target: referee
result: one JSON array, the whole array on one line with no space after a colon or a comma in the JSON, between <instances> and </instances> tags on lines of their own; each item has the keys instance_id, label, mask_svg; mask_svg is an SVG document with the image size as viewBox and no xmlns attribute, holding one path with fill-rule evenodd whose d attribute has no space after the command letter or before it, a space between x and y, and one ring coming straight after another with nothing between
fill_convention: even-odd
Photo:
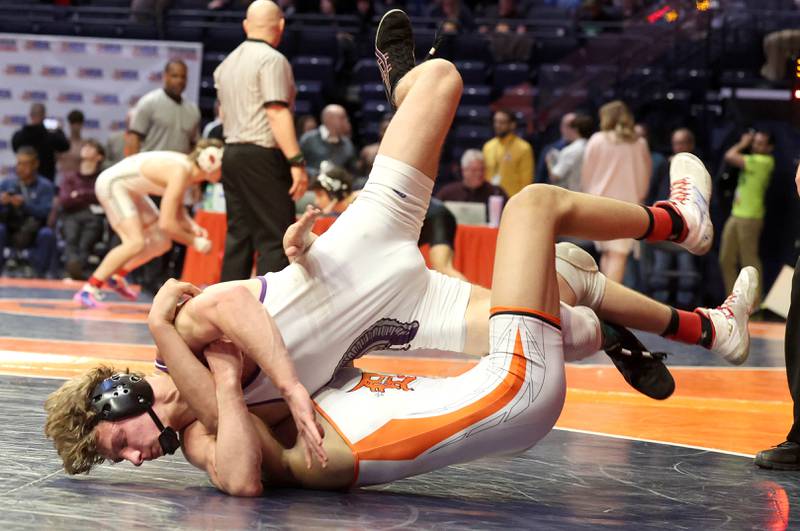
<instances>
[{"instance_id":1,"label":"referee","mask_svg":"<svg viewBox=\"0 0 800 531\"><path fill-rule=\"evenodd\" d=\"M247 38L215 69L214 78L221 106L226 143L222 166L222 181L225 193L227 216L227 232L221 280L226 281L250 278L254 252L258 252L257 275L279 270L289 264L282 247L283 234L295 218L294 201L305 193L308 183L304 159L298 146L291 109L296 93L292 71L289 62L276 48L280 42L285 22L281 9L273 2L266 0L255 0L248 8L243 25Z\"/></svg>"}]
</instances>

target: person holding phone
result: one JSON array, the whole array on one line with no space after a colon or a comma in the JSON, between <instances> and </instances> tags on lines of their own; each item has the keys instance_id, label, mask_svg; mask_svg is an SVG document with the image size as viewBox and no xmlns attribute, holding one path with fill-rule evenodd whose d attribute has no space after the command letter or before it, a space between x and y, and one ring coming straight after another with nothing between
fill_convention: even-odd
<instances>
[{"instance_id":1,"label":"person holding phone","mask_svg":"<svg viewBox=\"0 0 800 531\"><path fill-rule=\"evenodd\" d=\"M41 103L33 103L30 108L28 124L15 132L12 138L12 148L15 153L23 146L30 146L36 151L39 163L38 174L53 182L55 175L55 154L70 150L70 143L62 130L57 120L46 119L46 106Z\"/></svg>"}]
</instances>

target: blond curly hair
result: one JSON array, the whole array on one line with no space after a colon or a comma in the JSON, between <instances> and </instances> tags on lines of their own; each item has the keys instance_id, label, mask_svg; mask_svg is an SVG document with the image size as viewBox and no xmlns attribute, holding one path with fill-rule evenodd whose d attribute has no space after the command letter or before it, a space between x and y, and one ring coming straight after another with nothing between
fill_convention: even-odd
<instances>
[{"instance_id":1,"label":"blond curly hair","mask_svg":"<svg viewBox=\"0 0 800 531\"><path fill-rule=\"evenodd\" d=\"M46 399L44 406L47 416L44 432L47 437L52 439L57 452L61 458L65 469L68 474L88 473L94 465L101 463L106 460L97 450L95 428L99 419L91 404L91 393L99 383L117 373L130 373L126 368L123 372L107 366L99 366L81 376L68 381Z\"/></svg>"}]
</instances>

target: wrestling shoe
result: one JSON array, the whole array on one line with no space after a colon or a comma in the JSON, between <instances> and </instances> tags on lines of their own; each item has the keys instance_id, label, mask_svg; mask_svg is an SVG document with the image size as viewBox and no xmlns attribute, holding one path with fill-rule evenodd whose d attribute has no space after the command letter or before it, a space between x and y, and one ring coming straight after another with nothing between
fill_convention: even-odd
<instances>
[{"instance_id":1,"label":"wrestling shoe","mask_svg":"<svg viewBox=\"0 0 800 531\"><path fill-rule=\"evenodd\" d=\"M711 192L711 177L702 162L695 156L689 153L679 153L673 157L670 166L670 200L657 202L654 206L672 206L685 223L682 233L673 241L695 255L702 255L707 253L711 246L714 234L713 226L709 213L709 203Z\"/></svg>"},{"instance_id":2,"label":"wrestling shoe","mask_svg":"<svg viewBox=\"0 0 800 531\"><path fill-rule=\"evenodd\" d=\"M800 470L800 444L792 441L786 441L774 447L760 452L756 455L755 464L762 468L780 470Z\"/></svg>"},{"instance_id":3,"label":"wrestling shoe","mask_svg":"<svg viewBox=\"0 0 800 531\"><path fill-rule=\"evenodd\" d=\"M115 274L110 277L107 281L107 286L124 298L131 301L137 300L138 294L132 290L123 276Z\"/></svg>"},{"instance_id":4,"label":"wrestling shoe","mask_svg":"<svg viewBox=\"0 0 800 531\"><path fill-rule=\"evenodd\" d=\"M710 350L723 358L731 364L740 365L747 360L749 353L750 339L748 327L749 317L754 308L755 300L759 284L758 272L754 267L748 266L741 270L731 293L719 307L713 309L699 308L694 311L705 316L712 322L712 338Z\"/></svg>"},{"instance_id":5,"label":"wrestling shoe","mask_svg":"<svg viewBox=\"0 0 800 531\"><path fill-rule=\"evenodd\" d=\"M101 308L104 306L102 302L104 296L101 290L86 283L73 297L74 301L79 303L82 307L89 308Z\"/></svg>"},{"instance_id":6,"label":"wrestling shoe","mask_svg":"<svg viewBox=\"0 0 800 531\"><path fill-rule=\"evenodd\" d=\"M393 9L384 14L377 29L375 43L375 54L388 101L393 108L397 108L394 98L394 89L401 78L415 66L415 48L411 23L406 13L399 9Z\"/></svg>"},{"instance_id":7,"label":"wrestling shoe","mask_svg":"<svg viewBox=\"0 0 800 531\"><path fill-rule=\"evenodd\" d=\"M667 358L667 353L650 352L636 337L633 333L621 326L601 321L601 327L603 335L603 343L602 348L611 359L624 378L634 389L651 398L659 400L663 400L671 396L675 389L675 382L669 370L662 361Z\"/></svg>"}]
</instances>

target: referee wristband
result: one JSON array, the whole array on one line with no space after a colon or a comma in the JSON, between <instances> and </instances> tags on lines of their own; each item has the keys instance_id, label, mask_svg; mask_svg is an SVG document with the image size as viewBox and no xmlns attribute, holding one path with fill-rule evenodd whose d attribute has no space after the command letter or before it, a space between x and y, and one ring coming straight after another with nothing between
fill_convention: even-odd
<instances>
[{"instance_id":1,"label":"referee wristband","mask_svg":"<svg viewBox=\"0 0 800 531\"><path fill-rule=\"evenodd\" d=\"M304 156L302 152L288 159L287 160L290 166L297 167L301 167L305 166L305 160Z\"/></svg>"}]
</instances>

